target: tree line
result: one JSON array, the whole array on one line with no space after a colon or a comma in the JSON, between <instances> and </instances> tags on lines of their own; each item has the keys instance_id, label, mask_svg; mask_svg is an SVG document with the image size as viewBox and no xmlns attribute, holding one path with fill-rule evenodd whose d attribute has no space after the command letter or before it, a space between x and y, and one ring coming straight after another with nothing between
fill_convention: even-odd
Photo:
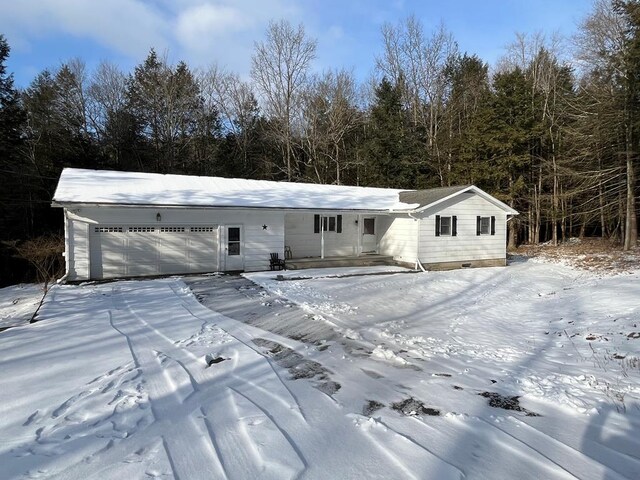
<instances>
[{"instance_id":1,"label":"tree line","mask_svg":"<svg viewBox=\"0 0 640 480\"><path fill-rule=\"evenodd\" d=\"M369 81L359 82L351 71L339 68L317 73L314 69L317 43L303 29L284 20L271 22L262 40L255 42L249 79L214 65L205 70L192 69L184 62L173 64L154 50L130 73L107 61L90 71L81 59L70 59L57 68L40 72L26 89L16 89L5 63L11 51L6 39L0 34L0 234L1 278L8 282L20 280L6 241L19 241L62 230L61 214L49 207L60 171L65 167L126 170L415 189L473 183L521 212L510 224L509 244L563 241L573 236L597 235L619 241L625 249L635 248L637 240L637 185L635 173L640 135L640 0L597 0L571 40L535 34L518 34L496 65L489 65L475 54L462 52L444 24L429 33L415 16L382 28L380 53L376 58L376 73Z\"/></svg>"}]
</instances>

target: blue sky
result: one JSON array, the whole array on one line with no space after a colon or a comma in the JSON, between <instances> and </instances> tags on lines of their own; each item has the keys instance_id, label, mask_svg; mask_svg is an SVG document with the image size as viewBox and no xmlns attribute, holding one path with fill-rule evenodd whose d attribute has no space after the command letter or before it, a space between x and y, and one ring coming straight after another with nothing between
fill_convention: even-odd
<instances>
[{"instance_id":1,"label":"blue sky","mask_svg":"<svg viewBox=\"0 0 640 480\"><path fill-rule=\"evenodd\" d=\"M365 80L374 69L375 57L382 51L381 28L386 21L395 24L413 13L423 24L426 32L432 32L442 21L458 42L460 50L476 54L492 65L503 54L505 46L514 40L516 32L572 35L581 19L591 10L591 0L370 0L48 0L0 0L0 32L6 36L12 49L8 67L14 74L17 87L26 87L38 72L46 68L55 68L65 61L75 57L83 58L90 69L102 60L112 61L128 72L143 61L151 47L168 54L170 62L184 60L193 68L205 68L215 63L246 77L249 71L254 42L263 38L268 21L284 18L295 24L303 23L309 36L318 39L316 70L338 67L353 70L359 80Z\"/></svg>"}]
</instances>

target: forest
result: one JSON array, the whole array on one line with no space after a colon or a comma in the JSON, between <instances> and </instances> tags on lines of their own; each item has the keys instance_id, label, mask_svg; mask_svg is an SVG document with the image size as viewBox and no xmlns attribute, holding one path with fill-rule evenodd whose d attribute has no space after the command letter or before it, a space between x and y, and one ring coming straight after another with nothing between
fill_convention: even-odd
<instances>
[{"instance_id":1,"label":"forest","mask_svg":"<svg viewBox=\"0 0 640 480\"><path fill-rule=\"evenodd\" d=\"M414 15L380 30L380 44L369 54L375 58L375 74L363 81L342 67L319 72L315 65L317 42L306 33L304 26L274 19L261 39L255 43L248 78L214 64L205 69L193 68L184 62L170 63L167 55L151 49L145 60L128 73L106 60L90 71L80 57L38 73L27 88L17 89L5 63L11 52L6 36L0 35L0 286L31 279L35 273L28 265L28 251L62 235L62 213L50 206L59 174L64 167L122 170L414 189L474 184L521 212L510 224L509 246L550 242L555 245L574 237L599 236L626 250L637 248L637 158L640 147L640 0L596 0L572 39L532 32L516 34L501 59L491 66L472 52L462 52L444 23L429 32Z\"/></svg>"}]
</instances>

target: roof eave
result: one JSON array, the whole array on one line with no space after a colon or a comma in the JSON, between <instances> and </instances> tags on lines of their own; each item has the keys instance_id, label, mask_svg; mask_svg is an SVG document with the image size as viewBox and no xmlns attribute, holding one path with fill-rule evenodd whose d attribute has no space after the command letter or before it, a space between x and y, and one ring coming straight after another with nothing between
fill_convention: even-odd
<instances>
[{"instance_id":1,"label":"roof eave","mask_svg":"<svg viewBox=\"0 0 640 480\"><path fill-rule=\"evenodd\" d=\"M148 208L159 209L163 208L174 209L196 209L200 210L209 209L239 209L244 210L248 209L265 210L300 211L307 211L324 212L328 211L343 212L350 212L368 214L383 214L396 213L388 209L371 209L349 208L325 208L291 207L257 206L227 205L196 205L174 204L152 204L130 203L83 202L60 201L54 201L50 204L54 208L93 208L100 207L113 208Z\"/></svg>"},{"instance_id":2,"label":"roof eave","mask_svg":"<svg viewBox=\"0 0 640 480\"><path fill-rule=\"evenodd\" d=\"M470 185L448 196L431 203L418 208L412 211L411 213L419 213L451 199L465 192L472 191L503 210L510 215L519 215L519 212L510 207L503 202L490 195L474 185Z\"/></svg>"}]
</instances>

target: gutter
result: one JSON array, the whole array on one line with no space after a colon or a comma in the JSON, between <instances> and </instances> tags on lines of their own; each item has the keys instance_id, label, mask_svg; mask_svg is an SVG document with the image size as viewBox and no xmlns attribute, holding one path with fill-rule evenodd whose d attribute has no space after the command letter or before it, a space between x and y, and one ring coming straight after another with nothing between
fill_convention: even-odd
<instances>
[{"instance_id":1,"label":"gutter","mask_svg":"<svg viewBox=\"0 0 640 480\"><path fill-rule=\"evenodd\" d=\"M381 215L387 215L401 212L395 212L388 209L369 209L347 208L324 208L290 207L265 206L255 205L246 206L228 205L199 205L177 204L141 204L119 203L97 203L75 202L61 202L53 201L50 207L59 208L91 208L95 207L106 208L141 208L158 209L162 208L173 209L201 209L205 210L210 209L249 210L263 210L284 211L307 212L340 212L370 214Z\"/></svg>"},{"instance_id":2,"label":"gutter","mask_svg":"<svg viewBox=\"0 0 640 480\"><path fill-rule=\"evenodd\" d=\"M60 279L56 280L56 284L61 284L65 283L68 277L69 273L69 260L67 248L68 244L68 237L69 233L68 226L69 221L68 218L68 212L66 208L64 210L64 225L65 233L64 237L65 243L65 249L63 254L65 258L65 273Z\"/></svg>"}]
</instances>

